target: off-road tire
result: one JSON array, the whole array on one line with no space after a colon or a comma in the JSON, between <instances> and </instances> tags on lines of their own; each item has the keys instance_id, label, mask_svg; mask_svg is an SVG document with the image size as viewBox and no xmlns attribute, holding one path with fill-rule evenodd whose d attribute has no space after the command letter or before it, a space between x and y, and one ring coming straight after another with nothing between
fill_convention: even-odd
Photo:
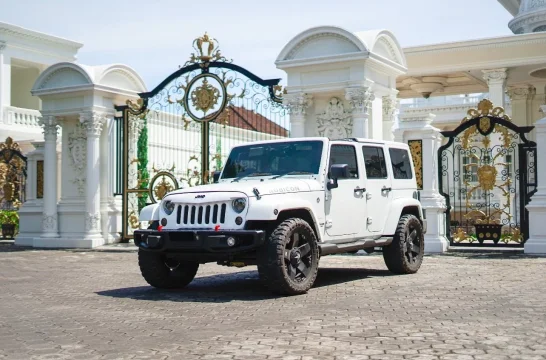
<instances>
[{"instance_id":1,"label":"off-road tire","mask_svg":"<svg viewBox=\"0 0 546 360\"><path fill-rule=\"evenodd\" d=\"M183 288L193 281L198 269L199 265L198 263L190 262L179 262L177 266L172 270L168 265L171 260L167 259L163 254L143 250L139 248L138 257L139 265L142 275L148 284L154 287L162 289L168 289Z\"/></svg>"},{"instance_id":2,"label":"off-road tire","mask_svg":"<svg viewBox=\"0 0 546 360\"><path fill-rule=\"evenodd\" d=\"M382 251L384 260L387 267L390 271L396 274L409 274L416 273L422 264L424 252L424 237L422 225L418 218L413 215L407 214L400 218L392 243L388 246L384 246ZM416 232L413 239L412 232Z\"/></svg>"},{"instance_id":3,"label":"off-road tire","mask_svg":"<svg viewBox=\"0 0 546 360\"><path fill-rule=\"evenodd\" d=\"M259 252L258 257L258 270L261 279L271 292L282 295L297 295L306 293L314 284L318 272L319 252L316 235L310 225L304 220L297 218L290 218L280 223L271 233L263 247ZM304 276L304 272L297 267L292 266L292 261L297 261L298 257L297 253L306 255L299 257L308 276ZM297 233L298 244L297 249L291 249L294 242L293 235ZM301 281L290 276L289 272L294 271L295 276L304 277ZM291 247L288 250L287 245Z\"/></svg>"}]
</instances>

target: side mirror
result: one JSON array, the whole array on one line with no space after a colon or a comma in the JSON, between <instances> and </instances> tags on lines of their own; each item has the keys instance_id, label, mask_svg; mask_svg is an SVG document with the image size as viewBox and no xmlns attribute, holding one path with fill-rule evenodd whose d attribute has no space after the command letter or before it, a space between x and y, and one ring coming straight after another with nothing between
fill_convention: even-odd
<instances>
[{"instance_id":1,"label":"side mirror","mask_svg":"<svg viewBox=\"0 0 546 360\"><path fill-rule=\"evenodd\" d=\"M215 171L213 174L213 183L218 183L221 173L221 171Z\"/></svg>"},{"instance_id":2,"label":"side mirror","mask_svg":"<svg viewBox=\"0 0 546 360\"><path fill-rule=\"evenodd\" d=\"M348 178L350 174L348 164L333 164L330 168L330 177L331 181L327 183L327 187L329 191L330 190L338 187L338 179L341 178Z\"/></svg>"}]
</instances>

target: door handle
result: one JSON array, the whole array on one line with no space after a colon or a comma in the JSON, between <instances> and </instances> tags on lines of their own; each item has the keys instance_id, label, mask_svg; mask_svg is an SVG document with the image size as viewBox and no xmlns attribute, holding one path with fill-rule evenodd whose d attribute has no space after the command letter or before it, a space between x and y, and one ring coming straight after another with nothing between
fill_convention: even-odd
<instances>
[{"instance_id":1,"label":"door handle","mask_svg":"<svg viewBox=\"0 0 546 360\"><path fill-rule=\"evenodd\" d=\"M365 188L361 188L357 187L354 189L354 193L361 192L365 192L366 190Z\"/></svg>"},{"instance_id":2,"label":"door handle","mask_svg":"<svg viewBox=\"0 0 546 360\"><path fill-rule=\"evenodd\" d=\"M386 188L388 187L383 186L382 191L387 191L388 192L392 191L392 188L390 187Z\"/></svg>"}]
</instances>

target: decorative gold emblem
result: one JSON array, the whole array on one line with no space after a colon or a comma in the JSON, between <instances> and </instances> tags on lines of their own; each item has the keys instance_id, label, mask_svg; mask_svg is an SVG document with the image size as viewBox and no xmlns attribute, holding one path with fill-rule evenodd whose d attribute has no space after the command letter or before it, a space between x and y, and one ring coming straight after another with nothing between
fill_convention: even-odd
<instances>
[{"instance_id":1,"label":"decorative gold emblem","mask_svg":"<svg viewBox=\"0 0 546 360\"><path fill-rule=\"evenodd\" d=\"M163 176L161 181L154 187L154 191L156 198L156 199L160 200L169 192L173 190L174 190L173 186L165 180L165 176Z\"/></svg>"},{"instance_id":2,"label":"decorative gold emblem","mask_svg":"<svg viewBox=\"0 0 546 360\"><path fill-rule=\"evenodd\" d=\"M482 190L487 191L492 191L495 186L497 173L497 169L493 166L489 165L484 165L477 169L478 175L478 181L480 186Z\"/></svg>"},{"instance_id":3,"label":"decorative gold emblem","mask_svg":"<svg viewBox=\"0 0 546 360\"><path fill-rule=\"evenodd\" d=\"M191 97L192 103L196 109L203 112L206 117L208 111L212 109L217 104L221 94L219 90L211 85L205 76L201 85L194 89L191 93Z\"/></svg>"},{"instance_id":4,"label":"decorative gold emblem","mask_svg":"<svg viewBox=\"0 0 546 360\"><path fill-rule=\"evenodd\" d=\"M152 170L157 172L150 182L149 191L150 198L154 204L155 203L158 202L168 193L180 187L175 177L172 173L175 167L174 166L170 169L158 171L154 165Z\"/></svg>"},{"instance_id":5,"label":"decorative gold emblem","mask_svg":"<svg viewBox=\"0 0 546 360\"><path fill-rule=\"evenodd\" d=\"M192 64L201 63L201 66L208 66L208 63L212 61L218 61L229 62L221 53L219 49L217 40L210 36L206 31L204 35L195 39L192 44L197 53L191 53L190 59L183 65L186 66Z\"/></svg>"},{"instance_id":6,"label":"decorative gold emblem","mask_svg":"<svg viewBox=\"0 0 546 360\"><path fill-rule=\"evenodd\" d=\"M486 117L482 117L484 118L481 118L479 124L479 128L482 133L487 133L490 128L491 124L491 122L490 118Z\"/></svg>"}]
</instances>

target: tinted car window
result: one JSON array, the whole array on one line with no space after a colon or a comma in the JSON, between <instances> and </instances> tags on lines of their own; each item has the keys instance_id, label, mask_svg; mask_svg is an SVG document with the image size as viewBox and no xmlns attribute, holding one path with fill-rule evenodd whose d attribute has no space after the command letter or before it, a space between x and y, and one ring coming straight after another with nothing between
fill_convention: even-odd
<instances>
[{"instance_id":1,"label":"tinted car window","mask_svg":"<svg viewBox=\"0 0 546 360\"><path fill-rule=\"evenodd\" d=\"M330 162L329 166L336 164L347 164L349 168L350 178L359 178L356 151L354 146L346 145L332 145L330 153Z\"/></svg>"},{"instance_id":2,"label":"tinted car window","mask_svg":"<svg viewBox=\"0 0 546 360\"><path fill-rule=\"evenodd\" d=\"M390 148L389 152L391 159L391 163L393 171L393 175L395 179L412 179L412 174L410 162L411 158L407 150L401 149Z\"/></svg>"},{"instance_id":3,"label":"tinted car window","mask_svg":"<svg viewBox=\"0 0 546 360\"><path fill-rule=\"evenodd\" d=\"M364 146L362 150L363 150L363 154L365 163L367 178L370 179L383 179L387 178L386 164L383 149L379 147Z\"/></svg>"}]
</instances>

